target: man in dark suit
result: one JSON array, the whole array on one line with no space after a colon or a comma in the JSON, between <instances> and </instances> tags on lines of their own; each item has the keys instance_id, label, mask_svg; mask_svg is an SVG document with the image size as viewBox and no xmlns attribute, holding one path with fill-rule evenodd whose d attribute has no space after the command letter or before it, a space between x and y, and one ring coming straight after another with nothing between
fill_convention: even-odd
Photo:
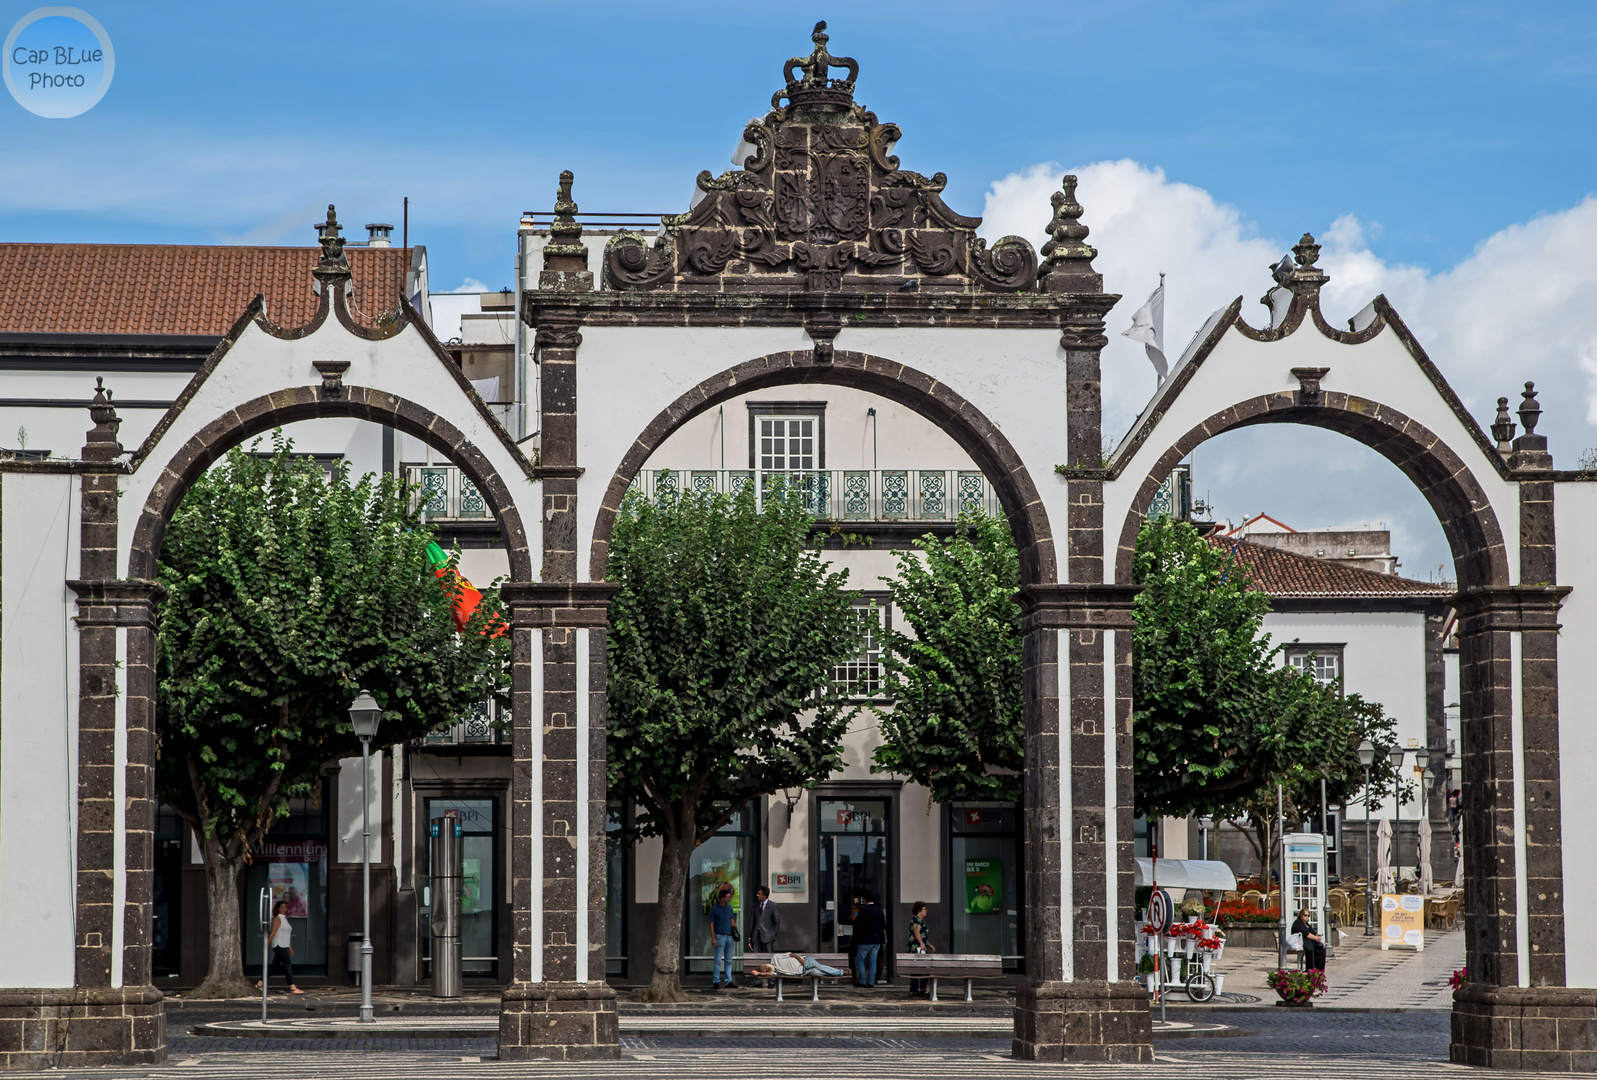
<instances>
[{"instance_id":1,"label":"man in dark suit","mask_svg":"<svg viewBox=\"0 0 1597 1080\"><path fill-rule=\"evenodd\" d=\"M762 884L756 891L756 900L749 937L749 952L757 954L775 953L777 937L780 931L781 920L778 907L770 898L770 889ZM769 985L770 980L764 980L763 985Z\"/></svg>"}]
</instances>

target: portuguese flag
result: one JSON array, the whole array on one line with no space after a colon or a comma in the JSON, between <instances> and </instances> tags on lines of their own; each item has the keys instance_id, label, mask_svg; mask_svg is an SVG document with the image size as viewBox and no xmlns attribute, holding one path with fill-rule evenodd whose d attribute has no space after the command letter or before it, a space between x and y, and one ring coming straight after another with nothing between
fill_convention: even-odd
<instances>
[{"instance_id":1,"label":"portuguese flag","mask_svg":"<svg viewBox=\"0 0 1597 1080\"><path fill-rule=\"evenodd\" d=\"M449 568L449 557L439 544L430 540L426 549L427 556L436 576L441 579L448 575L453 575L456 591L454 617L458 631L463 630L482 601L482 593L457 571ZM485 628L485 632L491 631L493 637L501 636L507 628L503 621L496 617L489 628Z\"/></svg>"}]
</instances>

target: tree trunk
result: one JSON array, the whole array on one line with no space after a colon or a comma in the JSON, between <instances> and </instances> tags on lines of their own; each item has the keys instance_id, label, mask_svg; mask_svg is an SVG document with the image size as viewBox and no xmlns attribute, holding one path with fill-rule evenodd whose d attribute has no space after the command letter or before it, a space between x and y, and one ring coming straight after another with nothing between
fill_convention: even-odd
<instances>
[{"instance_id":1,"label":"tree trunk","mask_svg":"<svg viewBox=\"0 0 1597 1080\"><path fill-rule=\"evenodd\" d=\"M244 974L238 886L238 862L228 860L222 844L213 837L206 836L203 846L209 906L209 968L205 980L189 996L198 999L223 999L255 996L256 991Z\"/></svg>"},{"instance_id":2,"label":"tree trunk","mask_svg":"<svg viewBox=\"0 0 1597 1080\"><path fill-rule=\"evenodd\" d=\"M689 1000L682 987L681 978L683 917L689 860L693 849L692 840L682 841L668 836L663 838L657 895L655 943L652 950L653 970L650 984L641 995L642 1000L652 1002L680 1002Z\"/></svg>"}]
</instances>

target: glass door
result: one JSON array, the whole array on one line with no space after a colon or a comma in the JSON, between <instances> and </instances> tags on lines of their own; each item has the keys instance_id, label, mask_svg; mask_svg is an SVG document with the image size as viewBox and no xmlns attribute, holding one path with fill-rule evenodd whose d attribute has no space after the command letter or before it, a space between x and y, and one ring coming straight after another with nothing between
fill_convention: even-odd
<instances>
[{"instance_id":1,"label":"glass door","mask_svg":"<svg viewBox=\"0 0 1597 1080\"><path fill-rule=\"evenodd\" d=\"M496 898L498 894L496 852L496 801L492 799L462 799L428 798L426 802L426 822L438 818L457 818L461 821L462 860L461 935L462 975L466 977L492 978L497 976ZM423 904L420 915L423 955L427 963L426 976L430 978L431 942L429 907ZM426 869L430 884L431 870L431 843L425 849Z\"/></svg>"},{"instance_id":2,"label":"glass door","mask_svg":"<svg viewBox=\"0 0 1597 1080\"><path fill-rule=\"evenodd\" d=\"M853 922L867 894L874 895L887 919L887 941L882 954L890 957L896 941L890 897L887 801L882 799L867 800L821 799L819 803L820 835L819 881L819 952L847 952L852 969L854 948ZM884 978L889 965L879 964L879 981Z\"/></svg>"}]
</instances>

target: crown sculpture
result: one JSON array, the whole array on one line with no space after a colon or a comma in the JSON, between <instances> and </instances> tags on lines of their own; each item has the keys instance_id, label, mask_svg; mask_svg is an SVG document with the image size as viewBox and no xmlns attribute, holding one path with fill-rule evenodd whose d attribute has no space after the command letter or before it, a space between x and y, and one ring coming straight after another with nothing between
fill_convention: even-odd
<instances>
[{"instance_id":1,"label":"crown sculpture","mask_svg":"<svg viewBox=\"0 0 1597 1080\"><path fill-rule=\"evenodd\" d=\"M662 218L663 232L651 249L639 234L621 234L607 244L603 265L609 287L625 290L686 291L880 291L896 289L971 292L1018 292L1038 289L1038 256L1027 240L1009 235L990 246L974 233L982 219L957 214L942 201L946 175L927 176L902 169L890 151L903 133L853 102L859 66L853 58L831 56L824 21L812 31L813 52L784 63L785 88L773 94L771 112L745 126L742 167L716 176L705 170L696 180L701 196L686 214ZM831 78L833 69L844 69L847 78Z\"/></svg>"}]
</instances>

